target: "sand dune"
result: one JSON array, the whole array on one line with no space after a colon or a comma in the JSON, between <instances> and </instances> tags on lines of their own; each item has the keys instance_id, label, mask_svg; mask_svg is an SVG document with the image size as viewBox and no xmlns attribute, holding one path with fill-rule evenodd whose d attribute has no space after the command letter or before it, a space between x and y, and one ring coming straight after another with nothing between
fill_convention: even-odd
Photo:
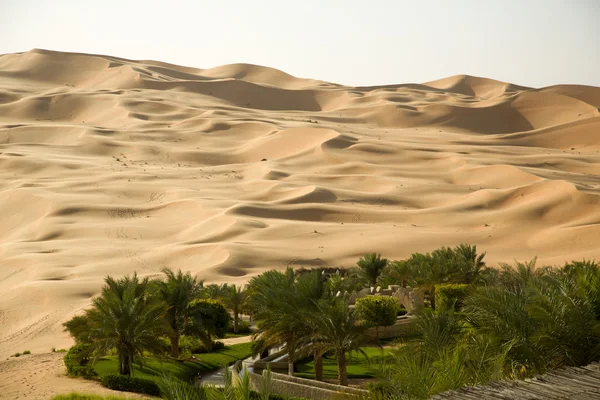
<instances>
[{"instance_id":1,"label":"sand dune","mask_svg":"<svg viewBox=\"0 0 600 400\"><path fill-rule=\"evenodd\" d=\"M0 57L0 358L27 349L37 353L71 344L60 324L87 306L107 274L122 275L135 271L149 277L164 267L188 269L209 282L243 282L266 269L293 266L351 266L365 251L378 251L393 259L467 241L486 251L489 263L539 256L541 263L558 263L582 257L600 259L600 88L570 85L534 89L483 78L456 76L425 83L356 88L295 77L270 68L239 63L203 70L153 61L135 61L106 56L34 50Z\"/></svg>"}]
</instances>

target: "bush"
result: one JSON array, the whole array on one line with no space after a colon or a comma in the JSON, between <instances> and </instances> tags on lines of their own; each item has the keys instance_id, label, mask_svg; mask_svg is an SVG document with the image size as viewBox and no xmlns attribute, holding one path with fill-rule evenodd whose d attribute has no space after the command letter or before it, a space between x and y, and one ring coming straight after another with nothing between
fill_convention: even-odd
<instances>
[{"instance_id":1,"label":"bush","mask_svg":"<svg viewBox=\"0 0 600 400\"><path fill-rule=\"evenodd\" d=\"M21 355L21 353L16 353L12 356L15 357L20 357Z\"/></svg>"},{"instance_id":2,"label":"bush","mask_svg":"<svg viewBox=\"0 0 600 400\"><path fill-rule=\"evenodd\" d=\"M70 348L63 358L67 371L68 375L75 376L89 377L97 375L90 363L91 347L89 344L79 344Z\"/></svg>"},{"instance_id":3,"label":"bush","mask_svg":"<svg viewBox=\"0 0 600 400\"><path fill-rule=\"evenodd\" d=\"M31 354L31 351L27 350L26 350L21 354L26 355Z\"/></svg>"},{"instance_id":4,"label":"bush","mask_svg":"<svg viewBox=\"0 0 600 400\"><path fill-rule=\"evenodd\" d=\"M465 284L440 284L435 286L436 300L436 309L441 312L448 311L459 311L462 307L466 298L471 292L471 285Z\"/></svg>"},{"instance_id":5,"label":"bush","mask_svg":"<svg viewBox=\"0 0 600 400\"><path fill-rule=\"evenodd\" d=\"M132 377L125 375L111 374L101 375L100 380L102 385L110 389L121 391L140 393L155 396L160 396L161 392L159 387L156 382L147 379Z\"/></svg>"},{"instance_id":6,"label":"bush","mask_svg":"<svg viewBox=\"0 0 600 400\"><path fill-rule=\"evenodd\" d=\"M392 326L396 321L399 305L398 301L394 298L386 296L365 296L367 297L359 298L356 302L356 310L360 318L376 328L377 334L378 337L378 327L385 326Z\"/></svg>"}]
</instances>

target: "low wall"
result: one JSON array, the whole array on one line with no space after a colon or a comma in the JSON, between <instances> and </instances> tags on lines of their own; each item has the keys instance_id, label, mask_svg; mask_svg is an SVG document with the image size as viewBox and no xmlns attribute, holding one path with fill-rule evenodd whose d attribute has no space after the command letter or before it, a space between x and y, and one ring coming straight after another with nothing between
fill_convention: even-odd
<instances>
[{"instance_id":1,"label":"low wall","mask_svg":"<svg viewBox=\"0 0 600 400\"><path fill-rule=\"evenodd\" d=\"M315 400L345 399L356 396L365 395L367 391L359 389L342 386L301 378L275 373L271 373L272 378L271 387L273 393L284 396L302 397ZM263 377L258 373L248 372L253 389L257 391L261 389Z\"/></svg>"}]
</instances>

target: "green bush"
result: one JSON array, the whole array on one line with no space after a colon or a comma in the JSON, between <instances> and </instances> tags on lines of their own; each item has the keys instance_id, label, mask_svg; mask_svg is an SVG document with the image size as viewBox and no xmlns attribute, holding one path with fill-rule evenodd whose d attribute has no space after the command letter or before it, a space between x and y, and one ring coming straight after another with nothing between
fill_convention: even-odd
<instances>
[{"instance_id":1,"label":"green bush","mask_svg":"<svg viewBox=\"0 0 600 400\"><path fill-rule=\"evenodd\" d=\"M436 309L441 312L448 311L459 311L462 307L466 298L471 293L472 285L464 284L440 284L435 286L436 300Z\"/></svg>"},{"instance_id":2,"label":"green bush","mask_svg":"<svg viewBox=\"0 0 600 400\"><path fill-rule=\"evenodd\" d=\"M31 354L31 351L30 350L26 350L21 354L26 355Z\"/></svg>"},{"instance_id":3,"label":"green bush","mask_svg":"<svg viewBox=\"0 0 600 400\"><path fill-rule=\"evenodd\" d=\"M90 362L91 348L90 344L79 344L70 348L63 358L67 371L68 375L87 377L95 376L96 374Z\"/></svg>"},{"instance_id":4,"label":"green bush","mask_svg":"<svg viewBox=\"0 0 600 400\"><path fill-rule=\"evenodd\" d=\"M367 296L359 299L356 302L356 310L361 320L363 320L368 324L376 328L377 336L379 336L378 327L385 326L391 326L396 322L399 306L398 301L394 298L386 296Z\"/></svg>"},{"instance_id":5,"label":"green bush","mask_svg":"<svg viewBox=\"0 0 600 400\"><path fill-rule=\"evenodd\" d=\"M16 353L12 356L15 357L20 357L21 355L21 353Z\"/></svg>"},{"instance_id":6,"label":"green bush","mask_svg":"<svg viewBox=\"0 0 600 400\"><path fill-rule=\"evenodd\" d=\"M121 391L140 393L155 396L160 396L161 392L159 387L156 382L147 379L132 377L125 375L111 374L101 375L100 380L102 385L110 389Z\"/></svg>"},{"instance_id":7,"label":"green bush","mask_svg":"<svg viewBox=\"0 0 600 400\"><path fill-rule=\"evenodd\" d=\"M397 316L401 316L406 315L408 311L406 309L403 305L400 305L397 310Z\"/></svg>"}]
</instances>

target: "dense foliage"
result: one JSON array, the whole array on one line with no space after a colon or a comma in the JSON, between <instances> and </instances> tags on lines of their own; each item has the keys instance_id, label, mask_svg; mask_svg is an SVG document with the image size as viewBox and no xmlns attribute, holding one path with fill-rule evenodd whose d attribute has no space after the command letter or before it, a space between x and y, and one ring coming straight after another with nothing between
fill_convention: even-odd
<instances>
[{"instance_id":1,"label":"dense foliage","mask_svg":"<svg viewBox=\"0 0 600 400\"><path fill-rule=\"evenodd\" d=\"M466 284L440 284L435 286L436 298L435 302L439 311L443 312L448 311L459 311L462 307L466 298L470 293L473 286Z\"/></svg>"},{"instance_id":2,"label":"dense foliage","mask_svg":"<svg viewBox=\"0 0 600 400\"><path fill-rule=\"evenodd\" d=\"M152 380L116 374L107 374L100 377L100 381L102 385L110 389L114 390L139 393L148 394L154 396L161 396L161 391L157 383Z\"/></svg>"},{"instance_id":3,"label":"dense foliage","mask_svg":"<svg viewBox=\"0 0 600 400\"><path fill-rule=\"evenodd\" d=\"M382 372L378 390L393 399L424 399L436 393L469 385L483 384L498 379L521 379L565 366L581 366L600 359L600 271L594 262L579 262L568 264L561 268L535 268L535 260L528 263L518 263L513 267L506 265L485 284L478 285L464 296L464 307L458 312L451 306L439 306L436 312L427 310L415 320L420 334L418 338L397 349L394 362ZM460 289L453 292L463 295L464 291Z\"/></svg>"},{"instance_id":4,"label":"dense foliage","mask_svg":"<svg viewBox=\"0 0 600 400\"><path fill-rule=\"evenodd\" d=\"M379 372L377 384L371 386L378 396L393 399L424 399L442 391L504 379L521 379L565 366L581 366L600 359L600 268L592 261L571 262L561 267L536 267L536 260L491 268L484 263L485 253L479 254L475 246L463 244L453 247L443 247L426 254L416 253L404 260L389 261L377 253L368 253L357 262L358 267L343 271L333 269L268 271L251 279L247 287L227 285L204 285L187 274L165 271L164 281L150 281L133 276L116 280L110 277L91 309L64 324L78 344L64 357L70 374L81 375L96 358L114 350L118 356L120 374L130 375L133 361L142 362L144 353L165 354L170 350L171 357L214 350L214 339L224 337L228 330L241 331L240 313L251 315L256 324L254 352L281 347L288 352L288 373L295 374L294 363L309 353L313 357L315 379L322 380L324 354L329 364L335 359L339 384L348 385L347 358L351 351L360 351L369 340L365 330L394 324L401 309L397 299L380 295L358 298L355 308L349 305L350 294L366 287L394 285L418 288L426 295L425 307L397 326L406 330ZM246 388L247 383L236 376L228 384L230 397L251 395ZM190 390L199 396L208 392L171 382L171 391Z\"/></svg>"},{"instance_id":5,"label":"dense foliage","mask_svg":"<svg viewBox=\"0 0 600 400\"><path fill-rule=\"evenodd\" d=\"M92 350L90 344L80 343L70 348L63 358L67 371L68 375L75 376L89 377L96 375L90 362L90 357Z\"/></svg>"},{"instance_id":6,"label":"dense foliage","mask_svg":"<svg viewBox=\"0 0 600 400\"><path fill-rule=\"evenodd\" d=\"M363 298L359 298L356 302L356 311L360 319L366 322L367 325L372 326L376 329L377 338L379 338L379 327L384 327L393 325L396 321L398 312L400 308L397 300L391 297L379 296L368 296Z\"/></svg>"}]
</instances>

